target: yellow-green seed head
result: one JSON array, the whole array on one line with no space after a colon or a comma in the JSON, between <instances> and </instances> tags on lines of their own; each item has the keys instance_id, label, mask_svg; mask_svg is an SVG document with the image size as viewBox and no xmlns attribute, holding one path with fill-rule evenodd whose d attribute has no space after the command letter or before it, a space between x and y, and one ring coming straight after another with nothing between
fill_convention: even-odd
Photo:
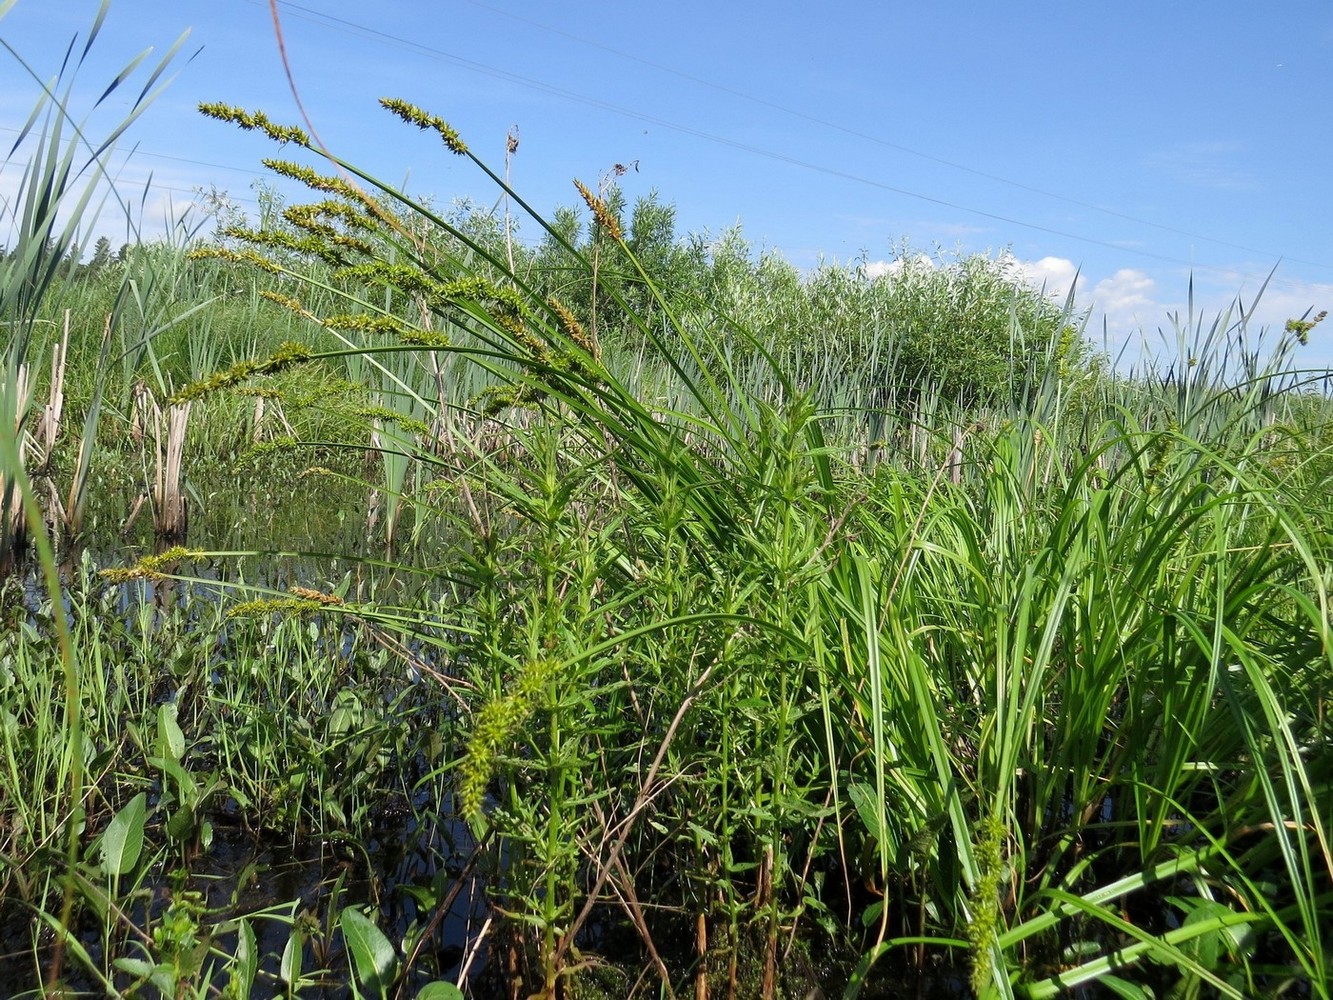
<instances>
[{"instance_id":1,"label":"yellow-green seed head","mask_svg":"<svg viewBox=\"0 0 1333 1000\"><path fill-rule=\"evenodd\" d=\"M111 568L100 571L99 575L109 582L117 584L139 579L159 579L168 572L174 571L178 562L204 556L203 550L189 549L176 545L156 555L146 556L140 559L134 566L121 568Z\"/></svg>"},{"instance_id":2,"label":"yellow-green seed head","mask_svg":"<svg viewBox=\"0 0 1333 1000\"><path fill-rule=\"evenodd\" d=\"M611 238L617 241L621 241L623 237L622 231L619 221L610 210L603 199L593 194L581 181L576 178L573 183L581 196L592 212L597 223Z\"/></svg>"},{"instance_id":3,"label":"yellow-green seed head","mask_svg":"<svg viewBox=\"0 0 1333 1000\"><path fill-rule=\"evenodd\" d=\"M283 143L292 142L307 147L312 145L308 134L298 127L280 125L274 122L262 111L250 113L240 108L216 102L205 102L198 105L198 110L206 116L219 120L233 123L246 130L260 130L276 141Z\"/></svg>"},{"instance_id":4,"label":"yellow-green seed head","mask_svg":"<svg viewBox=\"0 0 1333 1000\"><path fill-rule=\"evenodd\" d=\"M406 101L395 98L381 98L380 102L382 106L403 120L423 130L434 130L439 134L448 149L458 155L464 155L469 151L458 133L441 118L431 115L420 108Z\"/></svg>"}]
</instances>

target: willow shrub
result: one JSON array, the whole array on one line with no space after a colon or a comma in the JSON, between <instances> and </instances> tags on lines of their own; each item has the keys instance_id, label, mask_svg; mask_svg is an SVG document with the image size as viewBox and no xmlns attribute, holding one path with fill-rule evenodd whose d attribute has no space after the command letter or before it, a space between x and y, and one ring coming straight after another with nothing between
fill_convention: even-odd
<instances>
[{"instance_id":1,"label":"willow shrub","mask_svg":"<svg viewBox=\"0 0 1333 1000\"><path fill-rule=\"evenodd\" d=\"M1195 403L1224 409L1225 421L1142 418L1123 406L1145 387L1079 383L1075 411L1062 363L1007 373L1015 397L965 423L918 428L954 455L936 469L888 450L873 472L847 461L866 442L864 425L835 418L824 399L869 399L877 376L844 371L845 385L804 391L739 317L713 324L683 314L642 269L651 322L610 286L601 290L652 352L597 338L559 297L544 295L487 243L261 114L212 104L203 111L329 161L329 174L284 159L268 165L320 195L287 229L234 234L250 244L200 252L266 270L280 289L273 297L348 345L341 353L294 345L181 391L200 396L333 354L355 364L385 398L375 445L412 470L395 480L440 549L434 563L463 597L440 630L416 634L412 609L363 607L358 613L440 648L465 711L456 764L458 808L493 851L492 889L513 947L490 953L546 996L554 996L592 914L621 911L668 989L689 975L737 991L750 955L759 993L776 996L792 940L816 924L865 952L849 994L885 951L912 946L969 961L978 994L1049 996L1096 977L1124 997L1172 990L1246 996L1299 980L1328 997L1327 733L1321 707L1329 675L1327 509L1322 479L1271 461L1270 445L1284 431L1214 369ZM398 100L385 108L500 181L443 120ZM600 240L637 267L615 212L580 184ZM569 266L591 279L596 264L557 227L545 227ZM1063 322L1043 357L1060 362L1071 345ZM302 288L337 299L316 313L302 301ZM1011 310L1010 342L1026 335Z\"/></svg>"},{"instance_id":2,"label":"willow shrub","mask_svg":"<svg viewBox=\"0 0 1333 1000\"><path fill-rule=\"evenodd\" d=\"M639 326L668 323L717 325L721 316L733 317L746 336L767 344L797 384L818 392L820 379L803 375L805 362L828 351L874 390L874 406L908 408L923 388L967 407L1020 399L1041 381L1049 363L1066 373L1099 373L1105 362L1079 333L1078 317L1021 278L1011 257L980 254L926 257L905 243L896 249L894 263L885 273L871 277L864 268L824 262L808 276L773 252L756 255L737 228L710 240L705 236L675 237L673 211L653 196L640 200L627 220L617 200L606 207L624 230L624 248L604 237L596 224L585 232L571 209L559 210L553 228L596 268L580 268L552 236L532 255L518 251L519 271L544 291L561 296L585 324L607 337L637 338ZM495 233L482 241L496 247Z\"/></svg>"}]
</instances>

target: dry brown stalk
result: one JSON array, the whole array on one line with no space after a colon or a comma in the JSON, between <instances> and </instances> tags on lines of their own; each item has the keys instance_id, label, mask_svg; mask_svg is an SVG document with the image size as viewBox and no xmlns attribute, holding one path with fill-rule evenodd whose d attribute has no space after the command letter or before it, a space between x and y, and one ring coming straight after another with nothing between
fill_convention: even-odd
<instances>
[{"instance_id":1,"label":"dry brown stalk","mask_svg":"<svg viewBox=\"0 0 1333 1000\"><path fill-rule=\"evenodd\" d=\"M145 384L141 383L135 389L135 424L152 430L154 463L152 495L155 533L159 540L170 542L184 541L187 531L188 511L182 487L183 453L189 415L192 403L188 401L169 405L165 415ZM138 511L137 506L125 526L126 531Z\"/></svg>"},{"instance_id":2,"label":"dry brown stalk","mask_svg":"<svg viewBox=\"0 0 1333 1000\"><path fill-rule=\"evenodd\" d=\"M59 435L63 417L66 360L70 334L71 311L67 308L64 314L62 336L52 348L51 387L48 401L43 408L35 435L37 465L42 468L49 462Z\"/></svg>"},{"instance_id":3,"label":"dry brown stalk","mask_svg":"<svg viewBox=\"0 0 1333 1000\"><path fill-rule=\"evenodd\" d=\"M22 507L22 497L18 480L10 480L0 471L0 576L8 574L27 544L27 524ZM20 470L24 468L27 449L26 435L23 428L23 419L26 413L31 390L31 378L28 366L24 363L18 367L12 413L0 414L0 419L12 420L17 448L17 463Z\"/></svg>"},{"instance_id":4,"label":"dry brown stalk","mask_svg":"<svg viewBox=\"0 0 1333 1000\"><path fill-rule=\"evenodd\" d=\"M699 958L699 970L696 976L695 989L695 1000L708 1000L708 981L707 958L708 953L707 934L707 917L705 911L701 910L697 915L696 928L696 951Z\"/></svg>"},{"instance_id":5,"label":"dry brown stalk","mask_svg":"<svg viewBox=\"0 0 1333 1000\"><path fill-rule=\"evenodd\" d=\"M657 786L657 774L681 724L690 708L706 686L717 664L716 660L704 670L681 702L647 771L631 809L619 823L607 827L606 840L614 839L605 855L599 850L597 862L598 874L578 914L561 937L551 961L558 968L580 930L590 915L602 891L620 860L622 852L640 814L649 806L660 790Z\"/></svg>"}]
</instances>

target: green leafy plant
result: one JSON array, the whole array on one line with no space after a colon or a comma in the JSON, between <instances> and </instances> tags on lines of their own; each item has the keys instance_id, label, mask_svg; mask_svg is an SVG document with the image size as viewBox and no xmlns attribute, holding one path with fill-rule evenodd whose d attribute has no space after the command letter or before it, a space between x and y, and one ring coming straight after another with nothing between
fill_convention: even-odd
<instances>
[{"instance_id":1,"label":"green leafy plant","mask_svg":"<svg viewBox=\"0 0 1333 1000\"><path fill-rule=\"evenodd\" d=\"M511 239L515 220L418 202L317 147L304 130L221 104L203 110L326 164L272 160L274 171L315 191L309 206L268 199L258 225L235 219L212 244L163 250L154 288L131 258L143 335L121 328L123 399L135 378L217 420L183 432L225 471L258 470L233 521L258 539L224 554L169 550L99 578L88 559L0 635L0 766L27 795L0 808L0 885L56 934L96 990L304 994L339 979L359 995L457 996L470 987L570 996L599 976L597 948L640 964L664 994L787 996L876 989L887 956L947 965L980 996L1055 996L1097 981L1122 996L1258 995L1293 988L1328 997L1327 725L1330 408L1293 360L1314 319L1299 319L1263 354L1240 316L1183 320L1174 365L1112 374L1083 341L1078 313L1019 287L1001 259L913 261L880 278L829 265L807 278L728 233L720 241L676 241L669 210L649 198L629 213L612 179L575 188L590 221L563 211L548 225L438 117L399 99L384 108L484 171L543 237L531 252ZM203 905L187 869L223 831L222 815L259 841L322 845L352 871L395 837L429 845L431 878L396 890L416 908L394 924L376 893L346 903L344 871L305 900L257 910ZM448 985L425 945L473 878L484 878L489 906ZM799 979L800 955L814 947L850 956L840 981ZM0 449L30 525L39 517L14 435ZM187 867L157 910L137 908L164 857ZM299 534L270 508L295 495L303 507ZM101 928L101 953L83 946L78 920Z\"/></svg>"},{"instance_id":2,"label":"green leafy plant","mask_svg":"<svg viewBox=\"0 0 1333 1000\"><path fill-rule=\"evenodd\" d=\"M866 879L882 898L865 909L873 933L856 984L891 946L931 946L969 953L978 993L1038 995L1071 979L1056 956L1092 948L1089 973L1115 953L1120 971L1150 960L1215 989L1222 983L1206 935L1232 918L1190 919L1180 933L1144 930L1107 905L1130 894L1150 908L1184 876L1224 882L1247 901L1237 918L1300 963L1309 982L1323 984L1320 890L1303 873L1328 864L1311 771L1286 723L1273 677L1322 669L1328 660L1316 523L1274 499L1314 480L1274 481L1261 456L1273 405L1291 386L1284 347L1236 393L1226 388L1227 362L1191 376L1166 423L1150 405L1152 383L1099 381L1067 312L1015 310L1013 284L976 264L939 277L999 304L1007 346L1043 344L1001 377L976 358L963 364L1007 392L982 398L942 376L931 390L920 371L907 377L907 451L866 471L854 456L891 421L837 422L819 400L871 399L872 364L841 386L804 389L783 370L786 348L728 318L712 331L657 285L626 242L613 197L578 188L594 219L595 252L571 245L569 227L546 227L551 253L592 288L587 324L615 313L622 328L596 334L498 248L335 157L331 176L286 163L277 167L375 222L354 241L277 242L249 233L257 248L281 246L284 272L315 284L330 262L350 301L384 296L377 325L398 343L359 347L369 359L419 351L447 355L488 374L493 388L473 399L415 390L426 430L475 419L495 435L415 451L422 478L449 477L434 494L467 589L458 609L473 714L459 787L463 812L500 844L494 890L514 941L508 973L553 996L591 911L618 906L665 984L672 983L643 900L695 915L703 983L720 928L728 989L737 990L741 951L754 948L761 995L777 995L779 962L807 908L832 910L833 896L810 897L811 878L842 858L849 925L853 879ZM319 153L301 131L214 104L205 112ZM398 100L387 109L472 157L445 121ZM1274 907L1241 887L1280 864L1295 891ZM1240 818L1274 835L1236 855L1226 833ZM614 251L641 299L601 270ZM654 368L617 351L637 340L650 347ZM1276 652L1290 634L1305 636L1293 661ZM902 397L880 401L902 421ZM922 292L923 321L940 319ZM1257 975L1238 949L1242 979Z\"/></svg>"}]
</instances>

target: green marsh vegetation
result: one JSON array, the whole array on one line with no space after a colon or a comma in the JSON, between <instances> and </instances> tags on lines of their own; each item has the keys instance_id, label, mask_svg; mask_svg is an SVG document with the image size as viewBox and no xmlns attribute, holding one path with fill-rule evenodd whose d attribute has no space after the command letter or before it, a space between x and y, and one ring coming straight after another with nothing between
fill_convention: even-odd
<instances>
[{"instance_id":1,"label":"green marsh vegetation","mask_svg":"<svg viewBox=\"0 0 1333 1000\"><path fill-rule=\"evenodd\" d=\"M72 311L65 408L98 436L57 438L50 462L30 460L36 404L17 404L0 440L0 463L48 581L40 594L11 574L0 646L0 919L8 964L32 989L181 995L313 995L333 986L363 995L728 996L899 995L905 975L978 997L1327 995L1330 912L1330 413L1322 384L1297 364L1312 316L1266 340L1238 315L1177 318L1178 361L1122 375L1086 345L1077 316L1026 290L985 257L913 265L875 281L833 265L803 277L775 257L755 260L739 238L677 240L669 207L649 198L628 213L612 183L578 188L585 207L544 221L439 118L393 99L384 108L422 131L422 156L465 156L500 186L542 241L521 245L494 214L439 211L321 151L300 129L219 104L204 112L283 144L269 167L310 187L313 200L225 226L218 237L139 246L95 274L52 277L30 309L30 357L46 357L52 320ZM50 514L81 475L102 484L81 531L123 527L141 493L156 515L175 482L189 512L185 543L103 573ZM324 855L319 884L260 900L249 888L283 866L273 844ZM250 872L220 879L217 859L238 838L267 849ZM378 858L393 843L413 845L416 861L390 872ZM173 531L135 520L130 541L149 549ZM321 525L297 531L271 509L295 506ZM172 477L169 414L187 408ZM49 537L73 554L59 579Z\"/></svg>"}]
</instances>

